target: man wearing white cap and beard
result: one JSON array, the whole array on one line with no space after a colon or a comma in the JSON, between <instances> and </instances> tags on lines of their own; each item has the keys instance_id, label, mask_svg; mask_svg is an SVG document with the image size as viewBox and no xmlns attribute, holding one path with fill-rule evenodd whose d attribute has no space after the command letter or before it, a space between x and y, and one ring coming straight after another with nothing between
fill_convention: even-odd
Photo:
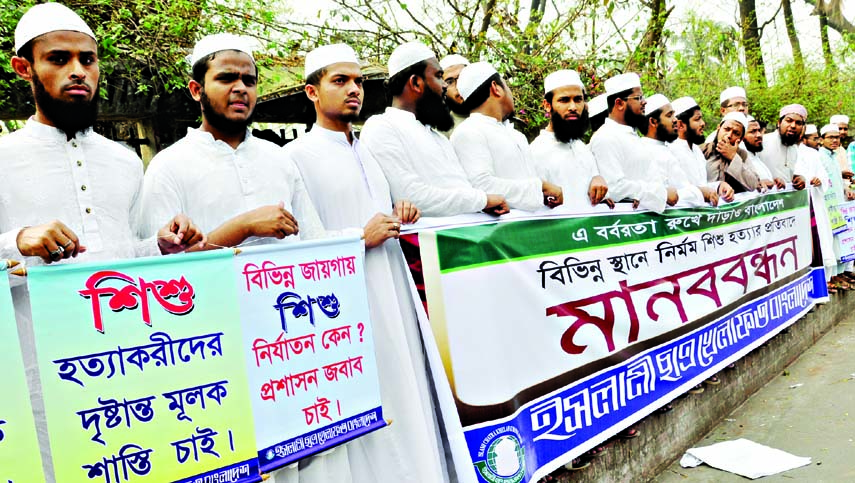
<instances>
[{"instance_id":1,"label":"man wearing white cap and beard","mask_svg":"<svg viewBox=\"0 0 855 483\"><path fill-rule=\"evenodd\" d=\"M316 457L326 459L324 463L313 461L300 464L299 482L353 482L441 481L445 480L437 441L438 430L434 420L427 371L418 329L415 306L407 286L407 268L400 255L401 248L397 240L399 222L410 223L418 221L419 211L410 202L398 201L391 215L381 215L393 209L388 185L379 166L353 133L352 124L358 117L363 101L362 72L355 52L348 45L336 44L319 47L308 54L305 61L306 95L314 104L317 120L310 132L285 145L285 151L297 164L322 221L327 228L339 230L366 224L365 234L371 233L370 224L379 217L397 224L386 230L381 225L379 244L366 244L365 263L370 312L373 326L383 409L395 421L392 425L351 442L328 455ZM324 473L311 468L323 464ZM277 476L277 483L291 479Z\"/></svg>"},{"instance_id":2,"label":"man wearing white cap and beard","mask_svg":"<svg viewBox=\"0 0 855 483\"><path fill-rule=\"evenodd\" d=\"M757 154L763 151L763 139L764 131L759 122L751 115L747 116L748 124L742 145L747 152L746 163L759 177L761 185L761 191L764 191L775 188L781 189L785 188L786 183L783 179L774 177L769 169Z\"/></svg>"},{"instance_id":3,"label":"man wearing white cap and beard","mask_svg":"<svg viewBox=\"0 0 855 483\"><path fill-rule=\"evenodd\" d=\"M589 148L582 140L588 126L588 106L585 100L584 86L577 72L572 70L559 70L548 75L544 82L545 93L543 103L550 120L548 125L530 145L532 158L538 175L542 178L552 180L563 189L565 210L574 212L587 211L593 206L603 202L613 209L615 203L607 196L608 188L604 178L599 173L597 165Z\"/></svg>"},{"instance_id":4,"label":"man wearing white cap and beard","mask_svg":"<svg viewBox=\"0 0 855 483\"><path fill-rule=\"evenodd\" d=\"M707 160L707 181L725 181L733 188L735 193L748 192L760 189L760 179L745 161L748 153L738 147L743 138L748 125L748 121L745 115L740 112L734 111L725 115L717 129L715 142L702 145L701 149ZM726 145L738 148L733 158L728 158L727 152L720 147Z\"/></svg>"},{"instance_id":5,"label":"man wearing white cap and beard","mask_svg":"<svg viewBox=\"0 0 855 483\"><path fill-rule=\"evenodd\" d=\"M798 145L803 134L807 112L803 106L796 104L792 104L783 107L780 112L776 131L764 135L763 145L764 147L759 156L774 176L788 182L792 181L794 189L805 189L805 179L800 176L794 176L793 171L799 155Z\"/></svg>"},{"instance_id":6,"label":"man wearing white cap and beard","mask_svg":"<svg viewBox=\"0 0 855 483\"><path fill-rule=\"evenodd\" d=\"M451 142L463 167L473 186L487 192L499 193L505 197L510 208L535 211L544 205L553 208L563 203L563 195L560 187L548 181L539 178L534 168L525 136L515 130L509 120L514 111L513 93L493 66L486 62L478 62L463 68L458 81L458 89L470 116L457 127L451 137Z\"/></svg>"},{"instance_id":7,"label":"man wearing white cap and beard","mask_svg":"<svg viewBox=\"0 0 855 483\"><path fill-rule=\"evenodd\" d=\"M471 186L451 144L439 131L450 129L453 125L451 114L443 99L445 87L442 78L443 72L434 53L421 42L410 42L397 47L389 58L389 78L387 82L387 92L392 98L392 104L383 114L371 116L363 127L361 140L381 167L390 185L393 201L408 199L420 209L423 216L450 216L481 211L497 215L508 213L508 207L504 197L498 194L489 194Z\"/></svg>"},{"instance_id":8,"label":"man wearing white cap and beard","mask_svg":"<svg viewBox=\"0 0 855 483\"><path fill-rule=\"evenodd\" d=\"M457 86L457 81L463 68L471 64L469 60L458 54L451 54L441 59L439 62L443 72L443 80L447 87L445 97L445 101L451 111L452 116L454 120L454 126L451 130L445 131L449 136L453 129L468 117L469 113L463 106L463 100L459 93Z\"/></svg>"},{"instance_id":9,"label":"man wearing white cap and beard","mask_svg":"<svg viewBox=\"0 0 855 483\"><path fill-rule=\"evenodd\" d=\"M644 115L645 100L641 90L641 84L638 75L633 73L627 73L612 77L605 82L609 115L604 124L592 137L590 145L600 172L608 184L610 197L616 201L631 199L635 205L661 213L667 204L673 206L678 200L677 189L665 186L666 175L658 170L656 166L651 166L641 154L643 147L634 129L644 127L646 119Z\"/></svg>"},{"instance_id":10,"label":"man wearing white cap and beard","mask_svg":"<svg viewBox=\"0 0 855 483\"><path fill-rule=\"evenodd\" d=\"M814 150L818 150L819 146L821 143L821 139L818 132L817 126L814 124L807 124L805 128L805 132L802 139L802 144L805 146Z\"/></svg>"},{"instance_id":11,"label":"man wearing white cap and beard","mask_svg":"<svg viewBox=\"0 0 855 483\"><path fill-rule=\"evenodd\" d=\"M193 75L187 86L191 95L200 105L203 123L198 129L189 128L186 136L154 157L146 172L143 199L144 232L151 232L154 222L166 212L180 209L190 214L208 234L209 248L234 247L253 237L271 242L289 237L289 241L318 238L327 236L308 195L298 169L275 144L254 137L248 130L257 99L257 69L248 40L231 34L216 34L205 37L197 42L189 59Z\"/></svg>"},{"instance_id":12,"label":"man wearing white cap and beard","mask_svg":"<svg viewBox=\"0 0 855 483\"><path fill-rule=\"evenodd\" d=\"M719 196L719 189L721 182L708 183L705 178L694 184L687 170L669 148L669 144L678 140L675 111L670 101L663 94L656 94L647 99L645 114L648 124L645 136L642 140L645 148L644 152L648 159L649 164L659 166L659 170L666 174L667 185L677 189L680 203L686 206L703 206L707 203L717 207ZM732 200L733 192L728 190L725 183L721 195L728 201Z\"/></svg>"},{"instance_id":13,"label":"man wearing white cap and beard","mask_svg":"<svg viewBox=\"0 0 855 483\"><path fill-rule=\"evenodd\" d=\"M92 131L96 119L100 74L96 41L93 32L75 12L58 3L35 5L25 13L16 26L14 39L15 53L10 64L17 75L30 83L34 96L36 111L23 128L0 139L0 154L7 179L0 201L0 258L24 260L30 266L61 262L77 257L77 261L113 260L173 253L204 243L203 233L185 216L171 213L163 217L150 237L140 240L137 235L140 222L140 196L143 185L143 162L124 147ZM28 289L19 279L13 279L12 295L46 478L51 482L56 481L50 455L41 387L36 359ZM68 481L69 475L57 475L61 481Z\"/></svg>"},{"instance_id":14,"label":"man wearing white cap and beard","mask_svg":"<svg viewBox=\"0 0 855 483\"><path fill-rule=\"evenodd\" d=\"M853 176L853 168L850 162L847 150L849 143L848 128L849 130L849 120L848 116L842 115L832 115L828 123L838 127L840 139L840 145L834 152L836 158L839 164L844 177L846 179L852 180Z\"/></svg>"}]
</instances>

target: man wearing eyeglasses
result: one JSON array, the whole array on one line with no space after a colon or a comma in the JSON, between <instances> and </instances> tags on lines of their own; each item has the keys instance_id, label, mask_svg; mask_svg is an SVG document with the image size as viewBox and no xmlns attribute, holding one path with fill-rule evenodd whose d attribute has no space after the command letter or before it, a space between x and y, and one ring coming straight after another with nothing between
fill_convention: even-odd
<instances>
[{"instance_id":1,"label":"man wearing eyeglasses","mask_svg":"<svg viewBox=\"0 0 855 483\"><path fill-rule=\"evenodd\" d=\"M742 87L736 86L731 86L722 91L719 98L720 106L720 113L722 117L726 116L729 112L739 112L747 116L749 107L746 91ZM710 143L715 140L717 131L714 131L706 138L705 143ZM737 153L734 148L731 152L724 153L732 157ZM744 144L740 144L738 148L745 149Z\"/></svg>"},{"instance_id":2,"label":"man wearing eyeglasses","mask_svg":"<svg viewBox=\"0 0 855 483\"><path fill-rule=\"evenodd\" d=\"M451 111L452 117L454 120L454 127L444 133L449 137L453 129L469 116L468 110L463 107L463 99L458 90L457 81L462 69L470 64L469 60L458 54L451 54L440 60L440 66L443 71L443 80L447 86L445 96L445 102Z\"/></svg>"},{"instance_id":3,"label":"man wearing eyeglasses","mask_svg":"<svg viewBox=\"0 0 855 483\"><path fill-rule=\"evenodd\" d=\"M677 190L666 185L667 176L642 155L644 148L635 129L645 129L647 121L644 112L646 101L642 93L639 75L632 73L618 75L606 80L607 108L609 115L602 127L592 137L590 146L596 160L600 173L605 177L609 190L610 197L615 200L631 199L634 205L660 213L664 211L666 204L673 206L678 200Z\"/></svg>"}]
</instances>

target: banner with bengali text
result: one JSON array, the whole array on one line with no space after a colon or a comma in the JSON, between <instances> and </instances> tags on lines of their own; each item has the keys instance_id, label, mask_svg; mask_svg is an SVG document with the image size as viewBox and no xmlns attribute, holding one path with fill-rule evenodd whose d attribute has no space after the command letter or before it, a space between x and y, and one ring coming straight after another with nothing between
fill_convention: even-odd
<instances>
[{"instance_id":1,"label":"banner with bengali text","mask_svg":"<svg viewBox=\"0 0 855 483\"><path fill-rule=\"evenodd\" d=\"M41 483L45 481L31 405L19 341L13 305L9 289L9 280L6 270L0 270L0 369L0 380L6 396L0 398L0 483ZM4 265L6 260L0 260Z\"/></svg>"},{"instance_id":2,"label":"banner with bengali text","mask_svg":"<svg viewBox=\"0 0 855 483\"><path fill-rule=\"evenodd\" d=\"M245 355L254 416L259 460L262 471L270 471L386 426L383 416L365 281L363 242L357 237L244 249L234 260L244 333L243 350Z\"/></svg>"},{"instance_id":3,"label":"banner with bengali text","mask_svg":"<svg viewBox=\"0 0 855 483\"><path fill-rule=\"evenodd\" d=\"M432 334L442 359L444 374L433 372L438 384L450 385L477 480L488 483L535 481L646 416L766 341L809 311L817 299L827 297L822 269L811 269L811 223L806 190L749 197L717 208L671 209L661 215L647 212L626 212L493 222L472 225L420 229L410 245L419 247L417 255L408 252L410 266L423 269L413 277L423 281Z\"/></svg>"},{"instance_id":4,"label":"banner with bengali text","mask_svg":"<svg viewBox=\"0 0 855 483\"><path fill-rule=\"evenodd\" d=\"M58 482L134 482L239 483L260 481L236 286L232 273L234 253L230 249L211 252L142 259L31 268L28 275L34 330L54 469Z\"/></svg>"}]
</instances>

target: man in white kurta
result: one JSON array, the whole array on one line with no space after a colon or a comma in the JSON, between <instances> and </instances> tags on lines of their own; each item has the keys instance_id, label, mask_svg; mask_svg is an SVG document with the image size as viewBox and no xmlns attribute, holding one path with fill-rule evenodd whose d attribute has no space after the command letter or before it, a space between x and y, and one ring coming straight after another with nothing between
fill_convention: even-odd
<instances>
[{"instance_id":1,"label":"man in white kurta","mask_svg":"<svg viewBox=\"0 0 855 483\"><path fill-rule=\"evenodd\" d=\"M720 115L722 117L731 112L739 112L747 116L749 106L746 91L741 86L731 86L722 91L719 98L720 106ZM715 139L716 131L713 131L706 139L704 143L712 143ZM741 150L745 147L740 145Z\"/></svg>"},{"instance_id":2,"label":"man in white kurta","mask_svg":"<svg viewBox=\"0 0 855 483\"><path fill-rule=\"evenodd\" d=\"M707 181L706 158L698 146L704 142L703 132L706 126L701 108L693 98L688 96L675 99L671 104L674 109L674 115L676 119L677 138L668 144L668 148L677 160L687 177L689 183L695 186L705 186L716 191L718 195L728 201L732 200L733 190L729 183L716 181L712 182Z\"/></svg>"},{"instance_id":3,"label":"man in white kurta","mask_svg":"<svg viewBox=\"0 0 855 483\"><path fill-rule=\"evenodd\" d=\"M161 219L155 231L159 234L141 240L136 235L140 220L140 199L143 177L142 161L121 145L93 132L100 71L97 60L97 45L92 31L73 11L55 2L31 7L21 19L15 30L15 55L11 63L16 74L30 82L35 92L36 114L27 121L25 127L0 139L0 159L6 181L0 193L0 258L22 260L29 266L59 263L113 260L157 255L179 251L202 240L201 233L183 216L174 216L175 212ZM45 475L49 482L68 481L69 475L54 475L36 355L28 289L22 278L12 279L12 295ZM48 52L62 51L69 61L61 63L49 61ZM175 239L181 230L181 242ZM27 397L18 393L9 397ZM165 227L160 224L172 219Z\"/></svg>"},{"instance_id":4,"label":"man in white kurta","mask_svg":"<svg viewBox=\"0 0 855 483\"><path fill-rule=\"evenodd\" d=\"M325 231L312 204L297 168L275 144L253 137L247 128L256 99L257 72L249 45L242 39L227 35L208 36L198 42L193 52L194 79L190 81L190 90L194 98L201 101L203 124L199 129L189 129L185 137L155 156L146 171L143 198L143 233L150 233L163 214L178 209L197 217L199 226L208 234L211 247L234 246L248 241L264 243L287 237L289 241L325 237ZM234 76L221 79L223 72L234 72Z\"/></svg>"},{"instance_id":5,"label":"man in white kurta","mask_svg":"<svg viewBox=\"0 0 855 483\"><path fill-rule=\"evenodd\" d=\"M760 181L762 191L773 189L783 189L786 183L780 178L776 178L772 175L771 171L760 158L758 154L763 151L763 141L764 131L759 122L752 116L747 116L748 124L745 135L743 140L743 144L748 154L746 158L746 163L757 175Z\"/></svg>"},{"instance_id":6,"label":"man in white kurta","mask_svg":"<svg viewBox=\"0 0 855 483\"><path fill-rule=\"evenodd\" d=\"M510 208L528 211L534 211L545 205L553 208L563 203L561 188L554 184L538 177L532 164L527 141L524 135L515 130L509 119L514 113L514 101L512 92L493 66L486 62L477 62L466 67L462 70L457 83L458 91L467 107L471 110L469 117L455 129L450 139L460 162L473 186L484 191L504 195Z\"/></svg>"},{"instance_id":7,"label":"man in white kurta","mask_svg":"<svg viewBox=\"0 0 855 483\"><path fill-rule=\"evenodd\" d=\"M418 207L424 216L446 216L483 211L494 214L504 214L509 210L503 196L474 188L470 183L449 140L438 131L451 129L453 120L443 98L442 71L434 54L423 43L411 42L397 47L390 57L388 89L394 100L382 115L373 115L363 126L361 140L377 161L389 182L393 201L408 199Z\"/></svg>"},{"instance_id":8,"label":"man in white kurta","mask_svg":"<svg viewBox=\"0 0 855 483\"><path fill-rule=\"evenodd\" d=\"M391 237L383 243L366 251L366 277L384 414L395 421L392 425L351 442L327 457L329 470L326 479L313 481L355 482L360 483L446 481L438 439L438 429L434 418L426 366L415 311L416 307L408 289L407 271L398 241ZM357 118L363 97L362 76L356 55L349 46L338 44L318 48L306 56L307 95L316 107L317 122L309 133L286 145L285 150L298 166L325 226L333 230L362 226L379 213L389 213L393 208L388 185L379 166L353 133L351 122ZM416 221L418 213L400 202L393 211L404 223ZM300 482L305 481L301 468Z\"/></svg>"},{"instance_id":9,"label":"man in white kurta","mask_svg":"<svg viewBox=\"0 0 855 483\"><path fill-rule=\"evenodd\" d=\"M846 142L848 141L849 123L849 117L841 114L830 116L829 124L837 126L839 131L840 139L840 146L833 151L843 174L844 178L851 180L855 174L852 170L853 169L849 159Z\"/></svg>"},{"instance_id":10,"label":"man in white kurta","mask_svg":"<svg viewBox=\"0 0 855 483\"><path fill-rule=\"evenodd\" d=\"M636 128L644 123L644 108L646 104L641 89L640 79L637 74L627 73L610 78L605 82L608 103L609 115L604 124L591 138L590 146L600 171L608 183L610 197L616 201L628 199L638 202L639 206L660 213L664 211L666 204L672 205L677 202L677 191L666 186L666 176L655 166L651 166L642 152L644 148L639 137L636 133Z\"/></svg>"},{"instance_id":11,"label":"man in white kurta","mask_svg":"<svg viewBox=\"0 0 855 483\"><path fill-rule=\"evenodd\" d=\"M793 171L799 156L798 146L803 133L807 111L803 106L796 104L783 106L779 113L779 118L776 130L763 136L763 151L759 153L759 157L769 169L775 178L779 178L786 182L792 181L795 189L803 189L806 181L800 177L794 177Z\"/></svg>"},{"instance_id":12,"label":"man in white kurta","mask_svg":"<svg viewBox=\"0 0 855 483\"><path fill-rule=\"evenodd\" d=\"M590 149L581 139L587 129L588 106L585 100L584 86L578 73L573 70L559 70L548 75L544 82L545 91L543 105L549 114L549 124L530 145L531 155L536 171L541 178L552 181L562 188L564 199L563 211L578 212L590 211L592 206L604 201L609 191L605 180L600 174ZM608 198L607 205L614 207L612 200Z\"/></svg>"}]
</instances>

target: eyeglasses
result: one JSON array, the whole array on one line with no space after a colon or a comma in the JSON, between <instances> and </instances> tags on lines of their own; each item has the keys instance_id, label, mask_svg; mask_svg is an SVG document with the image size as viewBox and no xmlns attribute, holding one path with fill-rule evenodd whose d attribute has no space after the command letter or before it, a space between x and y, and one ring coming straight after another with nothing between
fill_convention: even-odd
<instances>
[{"instance_id":1,"label":"eyeglasses","mask_svg":"<svg viewBox=\"0 0 855 483\"><path fill-rule=\"evenodd\" d=\"M640 102L642 102L645 100L645 96L643 95L639 95L635 96L629 96L623 99L625 100L636 99Z\"/></svg>"}]
</instances>

